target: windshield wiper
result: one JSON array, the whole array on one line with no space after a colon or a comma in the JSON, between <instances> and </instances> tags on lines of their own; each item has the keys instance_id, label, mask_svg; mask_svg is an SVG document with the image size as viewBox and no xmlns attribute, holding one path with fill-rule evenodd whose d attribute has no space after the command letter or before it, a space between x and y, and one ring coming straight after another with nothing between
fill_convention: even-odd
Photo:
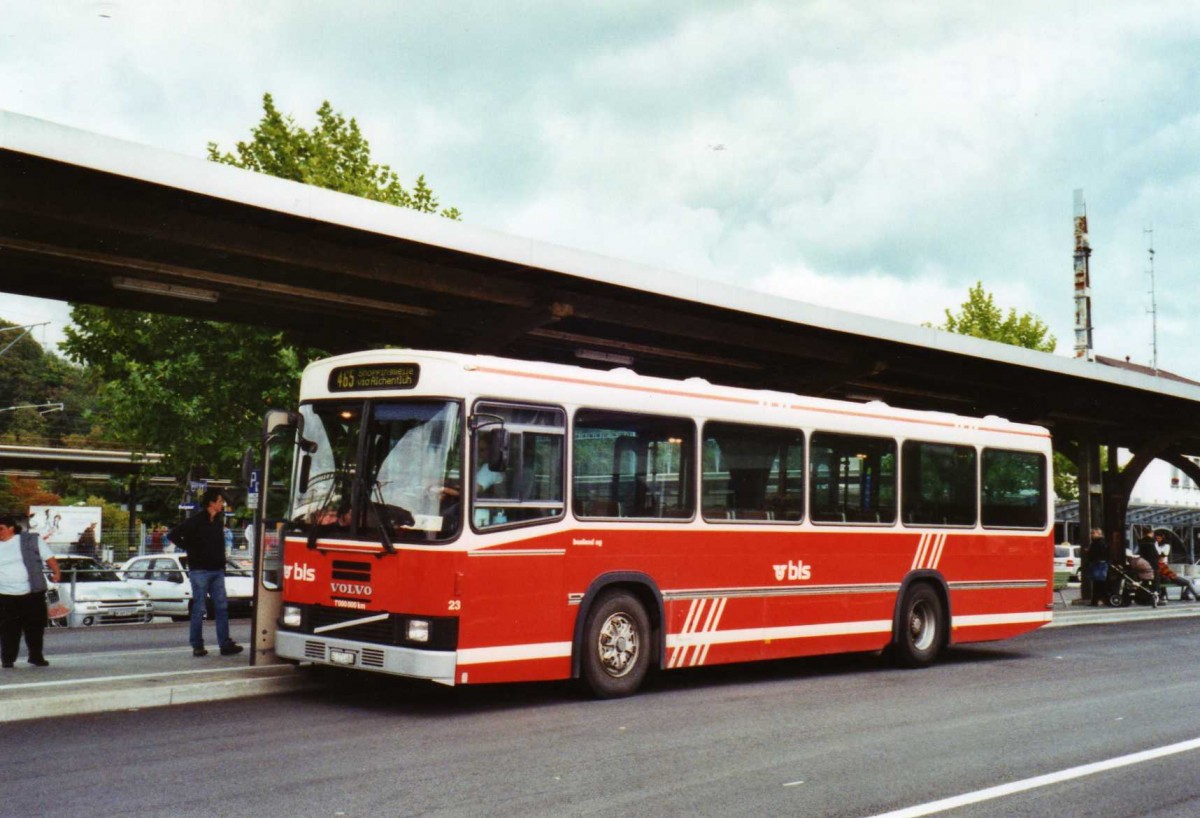
<instances>
[{"instance_id":1,"label":"windshield wiper","mask_svg":"<svg viewBox=\"0 0 1200 818\"><path fill-rule=\"evenodd\" d=\"M338 475L349 475L349 463L345 463L335 471L324 471L309 480L310 486L316 479L329 480L329 485L321 502L316 505L318 516L330 508L329 500L339 483L345 484L345 479L337 480ZM327 534L337 529L337 523L321 525L314 520L309 526L307 541L308 549L313 550L317 548L317 542L319 535Z\"/></svg>"},{"instance_id":2,"label":"windshield wiper","mask_svg":"<svg viewBox=\"0 0 1200 818\"><path fill-rule=\"evenodd\" d=\"M378 499L371 502L375 507L383 546L385 551L390 554L395 554L395 549L391 539L391 530L393 525L390 512L383 498L381 483L376 478L373 487ZM411 518L411 514L407 515Z\"/></svg>"}]
</instances>

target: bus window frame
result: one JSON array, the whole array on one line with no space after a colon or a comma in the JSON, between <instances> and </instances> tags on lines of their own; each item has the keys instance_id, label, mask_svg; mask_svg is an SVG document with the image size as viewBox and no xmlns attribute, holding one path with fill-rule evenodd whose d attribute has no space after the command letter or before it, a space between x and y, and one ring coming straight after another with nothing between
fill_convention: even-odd
<instances>
[{"instance_id":1,"label":"bus window frame","mask_svg":"<svg viewBox=\"0 0 1200 818\"><path fill-rule=\"evenodd\" d=\"M906 528L928 528L972 530L981 526L982 516L982 448L974 444L952 443L942 441L913 438L906 438L900 442L899 489L898 515L902 526ZM904 453L904 448L910 444L943 446L973 450L975 456L974 519L971 523L940 523L908 522L904 517L907 492L905 484L908 457Z\"/></svg>"},{"instance_id":2,"label":"bus window frame","mask_svg":"<svg viewBox=\"0 0 1200 818\"><path fill-rule=\"evenodd\" d=\"M699 433L696 438L698 487L697 492L697 515L705 524L726 525L764 525L799 526L804 524L808 517L808 465L809 443L808 435L802 427L728 420L709 417L699 422ZM723 519L706 515L701 501L704 493L705 481L703 465L704 447L707 436L707 430L710 425L766 430L781 433L789 433L799 438L801 450L800 466L801 474L799 519L794 520L782 519L744 519L735 517ZM786 485L787 475L785 470L782 479Z\"/></svg>"},{"instance_id":3,"label":"bus window frame","mask_svg":"<svg viewBox=\"0 0 1200 818\"><path fill-rule=\"evenodd\" d=\"M894 435L889 435L855 432L837 431L822 427L809 430L807 435L806 456L806 508L808 521L815 526L847 526L877 528L895 528L899 525L901 513L901 449L900 438ZM844 438L864 438L883 441L890 441L893 447L894 464L892 477L894 498L894 509L892 519L888 521L838 520L822 520L817 518L815 511L814 493L817 483L812 470L813 453L816 446L813 439L819 435L827 435Z\"/></svg>"},{"instance_id":4,"label":"bus window frame","mask_svg":"<svg viewBox=\"0 0 1200 818\"><path fill-rule=\"evenodd\" d=\"M996 446L980 446L978 491L979 499L979 527L987 531L1023 531L1027 532L1044 531L1048 526L1052 529L1055 521L1053 510L1049 508L1049 501L1054 495L1051 483L1053 471L1051 462L1045 453L1033 450ZM1043 522L1036 526L1006 525L989 525L984 522L984 460L988 451L1035 456L1040 460L1041 478L1040 482L1041 500L1040 506L1043 516Z\"/></svg>"},{"instance_id":5,"label":"bus window frame","mask_svg":"<svg viewBox=\"0 0 1200 818\"><path fill-rule=\"evenodd\" d=\"M581 522L654 523L685 524L694 522L700 516L699 505L700 475L699 460L699 424L695 416L639 412L617 409L605 409L583 405L575 407L569 419L568 443L570 448L568 459L570 493L568 501L572 518ZM681 488L686 482L690 496L690 506L688 515L675 517L659 516L632 516L582 515L576 508L576 437L578 414L589 412L616 417L641 418L678 422L689 427L691 438L691 447L680 445L681 456L686 460L689 456L691 462L689 479L680 481Z\"/></svg>"},{"instance_id":6,"label":"bus window frame","mask_svg":"<svg viewBox=\"0 0 1200 818\"><path fill-rule=\"evenodd\" d=\"M562 404L522 402L508 398L477 396L470 403L465 418L468 436L465 442L464 460L469 460L470 465L464 468L463 490L469 491L464 509L471 531L476 535L485 535L496 532L560 522L566 518L569 506L570 432L570 414ZM487 408L543 410L557 412L562 418L562 427L555 427L512 423L501 420L506 429L512 426L519 428L522 435L529 430L561 429L563 444L561 455L562 497L558 514L524 520L517 520L484 526L476 526L475 515L478 493L474 477L482 464L478 463L477 436L483 429L471 429L470 419L479 414L493 414ZM542 503L523 503L519 501L501 500L487 503L486 507L491 509L550 508L556 504ZM510 452L509 469L514 462ZM480 410L481 405L485 407L485 412Z\"/></svg>"}]
</instances>

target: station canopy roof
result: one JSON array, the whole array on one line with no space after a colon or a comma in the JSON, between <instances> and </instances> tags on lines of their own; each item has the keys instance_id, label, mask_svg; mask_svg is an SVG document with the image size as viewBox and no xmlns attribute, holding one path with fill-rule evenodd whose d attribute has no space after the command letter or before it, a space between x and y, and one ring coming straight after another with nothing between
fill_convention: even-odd
<instances>
[{"instance_id":1,"label":"station canopy roof","mask_svg":"<svg viewBox=\"0 0 1200 818\"><path fill-rule=\"evenodd\" d=\"M1052 428L1059 440L1087 439L1134 448L1167 433L1185 454L1200 453L1200 384L1121 367L1067 358L809 304L532 240L101 136L0 111L0 291L279 327L299 341L335 352L386 345L478 352L599 367L630 366L640 373L794 392L1038 423ZM1064 256L1047 260L1047 279L1072 277L1070 232L1064 227Z\"/></svg>"},{"instance_id":2,"label":"station canopy roof","mask_svg":"<svg viewBox=\"0 0 1200 818\"><path fill-rule=\"evenodd\" d=\"M1159 504L1131 503L1126 510L1126 525L1148 528L1165 528L1176 530L1187 528L1200 528L1200 507L1190 506L1178 506ZM1079 505L1077 501L1061 501L1056 504L1056 522L1079 523Z\"/></svg>"}]
</instances>

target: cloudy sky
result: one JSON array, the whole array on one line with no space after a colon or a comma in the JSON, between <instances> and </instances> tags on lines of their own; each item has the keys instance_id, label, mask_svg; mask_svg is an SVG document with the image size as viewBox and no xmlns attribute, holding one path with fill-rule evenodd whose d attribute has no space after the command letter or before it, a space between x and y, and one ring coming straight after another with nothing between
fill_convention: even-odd
<instances>
[{"instance_id":1,"label":"cloudy sky","mask_svg":"<svg viewBox=\"0 0 1200 818\"><path fill-rule=\"evenodd\" d=\"M377 160L391 164L407 182L422 172L445 205L458 206L470 223L793 298L909 322L938 321L980 280L1001 305L1035 313L1049 324L1064 355L1073 348L1072 197L1075 187L1085 192L1091 229L1097 352L1149 364L1152 350L1147 244L1154 230L1159 366L1200 380L1200 357L1191 353L1200 296L1192 260L1200 257L1200 4L1104 2L704 2L444 2L114 0L47 3L0 0L0 108L193 156L203 156L208 140L230 149L259 120L263 92L307 127L323 99L359 121ZM26 322L51 311L50 342L66 319L63 305L0 296L0 317Z\"/></svg>"}]
</instances>

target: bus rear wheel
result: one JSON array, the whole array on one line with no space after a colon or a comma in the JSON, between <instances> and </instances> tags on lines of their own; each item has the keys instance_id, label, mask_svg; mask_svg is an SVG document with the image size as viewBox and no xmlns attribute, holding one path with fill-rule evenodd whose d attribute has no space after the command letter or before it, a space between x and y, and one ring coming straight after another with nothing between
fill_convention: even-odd
<instances>
[{"instance_id":1,"label":"bus rear wheel","mask_svg":"<svg viewBox=\"0 0 1200 818\"><path fill-rule=\"evenodd\" d=\"M582 675L584 683L596 697L605 699L629 696L638 689L648 670L651 649L649 618L642 603L633 595L623 592L615 592L602 597L590 610L585 624L582 648Z\"/></svg>"},{"instance_id":2,"label":"bus rear wheel","mask_svg":"<svg viewBox=\"0 0 1200 818\"><path fill-rule=\"evenodd\" d=\"M896 660L902 667L915 668L926 667L936 659L943 642L943 611L940 597L929 585L921 584L912 587L906 592L901 609L894 646Z\"/></svg>"}]
</instances>

